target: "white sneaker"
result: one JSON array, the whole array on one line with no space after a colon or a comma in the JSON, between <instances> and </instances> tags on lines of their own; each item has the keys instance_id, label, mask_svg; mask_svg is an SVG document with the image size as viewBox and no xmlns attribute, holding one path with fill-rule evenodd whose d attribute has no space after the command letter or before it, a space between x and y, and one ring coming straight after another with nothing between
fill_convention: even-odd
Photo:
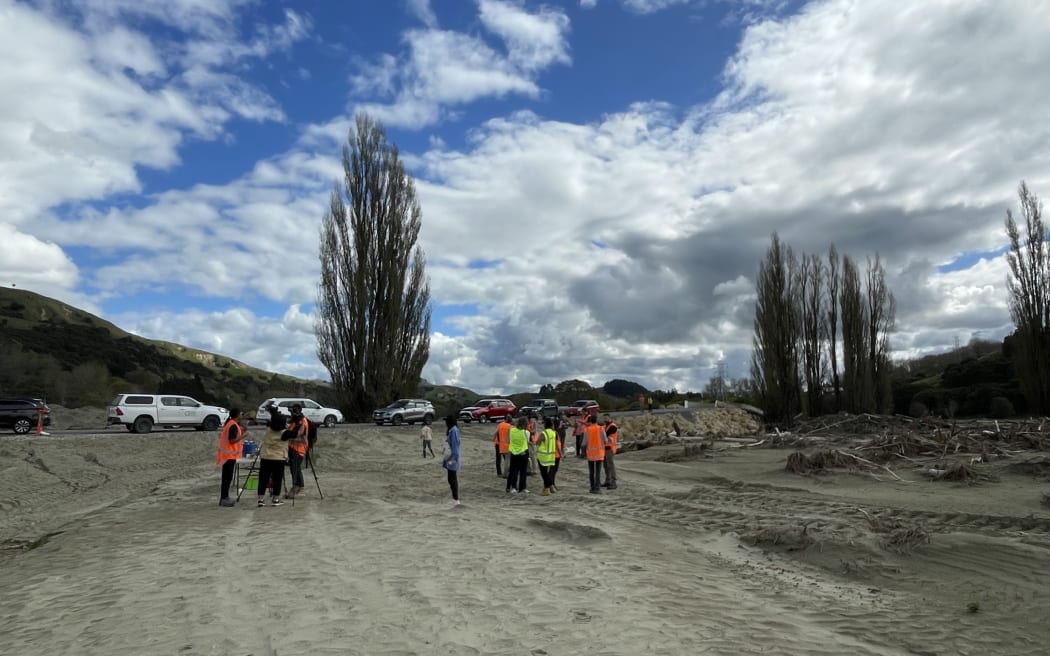
<instances>
[{"instance_id":1,"label":"white sneaker","mask_svg":"<svg viewBox=\"0 0 1050 656\"><path fill-rule=\"evenodd\" d=\"M510 494L517 494L517 490L515 488L511 488L508 492Z\"/></svg>"},{"instance_id":2,"label":"white sneaker","mask_svg":"<svg viewBox=\"0 0 1050 656\"><path fill-rule=\"evenodd\" d=\"M453 507L460 506L461 504L459 500L453 500L452 505Z\"/></svg>"}]
</instances>

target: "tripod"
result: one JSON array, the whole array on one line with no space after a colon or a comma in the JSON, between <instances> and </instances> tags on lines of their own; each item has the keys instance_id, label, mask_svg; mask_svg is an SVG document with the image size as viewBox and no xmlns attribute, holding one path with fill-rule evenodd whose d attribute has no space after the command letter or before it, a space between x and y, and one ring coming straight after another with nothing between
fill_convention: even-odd
<instances>
[{"instance_id":1,"label":"tripod","mask_svg":"<svg viewBox=\"0 0 1050 656\"><path fill-rule=\"evenodd\" d=\"M324 497L323 493L320 487L318 477L316 472L316 468L311 457L312 447L307 450L305 458L306 463L312 473L315 483L317 487L320 498L323 499Z\"/></svg>"}]
</instances>

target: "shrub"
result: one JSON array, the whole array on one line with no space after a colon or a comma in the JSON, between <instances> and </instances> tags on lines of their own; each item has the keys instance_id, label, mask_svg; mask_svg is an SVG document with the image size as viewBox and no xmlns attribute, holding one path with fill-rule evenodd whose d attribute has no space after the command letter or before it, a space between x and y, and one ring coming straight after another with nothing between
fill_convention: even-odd
<instances>
[{"instance_id":1,"label":"shrub","mask_svg":"<svg viewBox=\"0 0 1050 656\"><path fill-rule=\"evenodd\" d=\"M1015 411L1013 405L1009 399L1004 397L999 396L991 399L989 407L989 411L991 416L998 419L1011 417L1015 415Z\"/></svg>"}]
</instances>

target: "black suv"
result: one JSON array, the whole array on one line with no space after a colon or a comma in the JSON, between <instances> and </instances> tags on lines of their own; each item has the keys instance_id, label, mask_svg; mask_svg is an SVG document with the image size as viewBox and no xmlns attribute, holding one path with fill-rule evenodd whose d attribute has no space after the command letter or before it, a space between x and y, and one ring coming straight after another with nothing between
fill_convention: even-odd
<instances>
[{"instance_id":1,"label":"black suv","mask_svg":"<svg viewBox=\"0 0 1050 656\"><path fill-rule=\"evenodd\" d=\"M38 398L20 396L0 397L0 428L12 428L16 434L27 434L38 425L39 416L42 409L42 425L47 426L51 424L50 410L44 401Z\"/></svg>"}]
</instances>

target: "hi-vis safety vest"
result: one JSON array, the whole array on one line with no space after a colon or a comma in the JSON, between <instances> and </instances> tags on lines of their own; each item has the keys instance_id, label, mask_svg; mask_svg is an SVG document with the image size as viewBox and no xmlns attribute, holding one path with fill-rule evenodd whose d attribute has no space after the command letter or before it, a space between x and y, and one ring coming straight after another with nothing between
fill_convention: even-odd
<instances>
[{"instance_id":1,"label":"hi-vis safety vest","mask_svg":"<svg viewBox=\"0 0 1050 656\"><path fill-rule=\"evenodd\" d=\"M586 457L588 461L595 462L600 462L605 460L606 437L601 425L588 423L585 428L584 433L586 441Z\"/></svg>"},{"instance_id":2,"label":"hi-vis safety vest","mask_svg":"<svg viewBox=\"0 0 1050 656\"><path fill-rule=\"evenodd\" d=\"M505 454L509 452L510 431L513 425L509 422L501 422L497 428L496 436L494 442L499 448L499 454Z\"/></svg>"},{"instance_id":3,"label":"hi-vis safety vest","mask_svg":"<svg viewBox=\"0 0 1050 656\"><path fill-rule=\"evenodd\" d=\"M239 459L243 453L243 442L240 438L243 430L241 426L234 420L228 420L224 426L220 434L218 448L216 458L216 466L222 466L226 461Z\"/></svg>"},{"instance_id":4,"label":"hi-vis safety vest","mask_svg":"<svg viewBox=\"0 0 1050 656\"><path fill-rule=\"evenodd\" d=\"M529 436L528 432L523 429L514 428L509 431L509 452L513 455L520 455L528 452Z\"/></svg>"},{"instance_id":5,"label":"hi-vis safety vest","mask_svg":"<svg viewBox=\"0 0 1050 656\"><path fill-rule=\"evenodd\" d=\"M309 446L308 440L309 428L309 420L304 416L296 420L291 420L288 425L288 430L295 430L296 436L288 441L289 447L301 456L305 457L307 451Z\"/></svg>"},{"instance_id":6,"label":"hi-vis safety vest","mask_svg":"<svg viewBox=\"0 0 1050 656\"><path fill-rule=\"evenodd\" d=\"M617 453L618 447L618 428L616 424L610 421L605 427L606 434L608 438L608 444L606 448L614 454ZM614 431L611 429L617 429Z\"/></svg>"},{"instance_id":7,"label":"hi-vis safety vest","mask_svg":"<svg viewBox=\"0 0 1050 656\"><path fill-rule=\"evenodd\" d=\"M553 429L546 429L542 432L538 447L536 457L539 464L545 466L553 466L557 457L557 435Z\"/></svg>"}]
</instances>

